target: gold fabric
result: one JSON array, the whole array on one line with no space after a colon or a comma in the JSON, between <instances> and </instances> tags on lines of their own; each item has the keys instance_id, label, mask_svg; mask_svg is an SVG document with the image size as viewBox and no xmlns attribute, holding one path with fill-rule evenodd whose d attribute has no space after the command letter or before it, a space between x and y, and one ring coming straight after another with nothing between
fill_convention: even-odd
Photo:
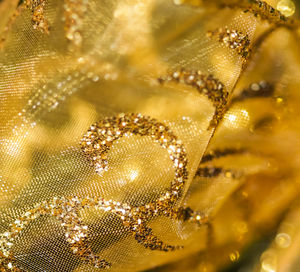
<instances>
[{"instance_id":1,"label":"gold fabric","mask_svg":"<svg viewBox=\"0 0 300 272\"><path fill-rule=\"evenodd\" d=\"M28 0L21 2L5 0L0 3L2 39L0 57L0 236L0 271L101 271L91 262L87 264L66 240L66 231L60 221L50 211L23 225L25 214L44 201L71 197L86 198L100 198L138 207L157 202L168 190L177 170L176 162L170 157L169 146L165 148L149 134L129 133L115 140L107 151L107 170L95 172L95 164L91 164L80 143L92 124L123 113L147 116L166 126L183 147L186 154L188 174L179 197L158 215L139 219L152 229L152 233L166 244L184 247L166 252L145 247L134 235L132 230L113 212L92 207L79 210L79 216L88 228L88 244L83 246L110 263L109 271L141 271L155 268L159 271L216 271L238 261L249 244L276 229L290 206L294 208L286 219L293 228L292 234L287 231L283 222L273 243L254 269L261 271L295 271L300 268L297 242L292 239L299 239L299 204L290 205L299 196L299 91L300 84L299 25L296 19L286 18L275 9L278 1L224 1L118 0ZM8 258L3 252L7 249L6 234L14 230L19 233L13 239ZM189 207L199 216L185 218L179 211ZM275 254L279 242L281 252Z\"/></svg>"}]
</instances>

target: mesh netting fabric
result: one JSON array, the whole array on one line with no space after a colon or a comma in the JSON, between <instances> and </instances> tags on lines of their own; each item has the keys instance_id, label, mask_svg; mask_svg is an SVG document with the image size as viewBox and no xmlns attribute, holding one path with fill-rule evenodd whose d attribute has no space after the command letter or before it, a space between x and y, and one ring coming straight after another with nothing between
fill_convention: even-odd
<instances>
[{"instance_id":1,"label":"mesh netting fabric","mask_svg":"<svg viewBox=\"0 0 300 272\"><path fill-rule=\"evenodd\" d=\"M170 80L169 71L201 71L201 75L210 75L220 81L231 97L238 97L244 88L254 81L265 80L276 84L276 95L281 96L283 89L290 89L292 108L300 98L291 90L299 84L299 64L289 51L274 60L274 54L282 50L284 44L273 47L274 42L284 38L289 47L298 46L289 30L282 29L266 40L261 50L270 52L255 58L246 77L240 78L245 66L245 57L207 33L220 28L240 31L247 39L249 48L256 48L255 43L262 33L271 27L268 23L240 9L184 5L175 5L173 1L159 0L139 1L135 0L75 1L78 11L71 12L71 26L67 27L68 11L73 1L26 1L17 7L17 3L2 1L8 15L1 20L0 27L6 25L0 60L0 136L0 232L5 233L16 220L40 203L62 197L95 198L99 197L136 207L157 201L167 190L175 177L174 166L167 151L150 136L126 135L113 142L107 154L108 170L99 175L88 161L80 146L80 141L91 125L107 117L117 116L121 113L137 113L154 118L168 127L181 142L186 151L188 176L181 195L174 205L174 209L189 206L210 216L216 216L216 225L212 241L211 226L195 224L162 215L152 216L147 222L156 236L171 245L183 245L183 249L167 252L148 249L138 242L116 214L91 207L80 211L80 217L89 230L89 249L111 264L110 271L142 271L202 252L211 252L212 248L224 246L237 241L236 229L226 228L233 222L247 223L239 208L235 193L257 175L255 180L273 179L280 159L291 147L282 145L283 131L275 126L271 136L264 140L266 133L257 134L256 125L260 118L274 112L290 122L290 116L267 100L244 101L231 104L227 112L216 113L216 102L209 97L209 87L200 93L189 81ZM99 271L93 265L84 263L71 249L60 222L54 216L42 216L30 222L14 240L11 250L13 254L13 265L22 271ZM217 163L209 161L202 167L231 168L223 175L197 175L204 153L225 148L252 150L219 158ZM30 3L40 6L41 15L49 25L49 34L33 27L33 11ZM210 125L217 113L222 121L217 130ZM271 73L268 68L279 63L294 63L290 66L282 65ZM285 169L292 169L298 162L282 163ZM285 208L292 197L287 190L286 202L278 200ZM283 175L275 176L279 182L267 183L272 187L282 182ZM262 213L260 222L265 222L267 217ZM19 14L10 17L15 7ZM293 179L288 177L286 182L293 184ZM292 77L294 86L288 86ZM165 77L163 84L157 79ZM238 82L237 92L232 93ZM277 209L274 218L281 212ZM256 221L252 230L256 232ZM266 65L255 65L262 62ZM276 143L280 148L275 150Z\"/></svg>"}]
</instances>

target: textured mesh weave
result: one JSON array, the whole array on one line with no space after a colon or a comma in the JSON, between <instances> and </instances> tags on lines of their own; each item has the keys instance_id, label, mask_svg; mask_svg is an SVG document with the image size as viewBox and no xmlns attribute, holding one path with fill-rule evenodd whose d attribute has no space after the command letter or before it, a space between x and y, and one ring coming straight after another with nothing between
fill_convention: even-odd
<instances>
[{"instance_id":1,"label":"textured mesh weave","mask_svg":"<svg viewBox=\"0 0 300 272\"><path fill-rule=\"evenodd\" d=\"M60 0L47 0L45 4L45 17L50 24L49 35L33 29L31 11L26 9L19 14L4 34L6 40L0 53L0 183L0 233L5 232L11 223L36 204L54 197L100 197L136 206L140 206L156 200L166 191L174 177L174 168L166 150L147 136L143 137L136 135L121 138L114 142L108 154L108 170L101 175L89 164L80 148L80 140L92 124L106 117L116 116L121 113L139 113L154 118L168 126L183 144L187 153L189 175L181 197L177 202L177 206L184 205L213 215L225 209L223 204L245 183L246 175L224 176L215 178L195 176L205 151L226 146L237 148L242 145L248 148L264 145L261 134L249 142L251 133L249 129L261 116L274 111L274 105L264 101L252 101L233 105L227 113L217 132L208 128L215 113L215 107L209 98L186 84L167 83L162 85L156 79L175 69L199 70L205 74L211 74L223 83L227 91L231 93L243 70L244 58L214 38L208 37L206 33L219 28L237 29L248 35L251 46L258 35L270 26L254 16L239 9L209 9L185 5L179 6L168 0L121 0L89 0L80 31L83 43L79 49L67 40L64 23L64 3ZM199 226L162 216L155 217L148 223L154 233L164 241L173 245L183 245L184 249L171 252L150 251L138 243L117 215L92 208L81 211L81 217L90 230L91 250L112 264L111 271L140 271L171 262L207 249L210 239L208 226ZM85 264L71 251L60 223L54 217L44 216L32 221L15 240L13 250L16 261L20 268L26 271L99 271L91 265ZM253 64L246 78L239 81L238 91L256 80L276 81L277 93L299 72L299 63L269 73L267 67L283 62L289 62L290 55L286 54L275 60L267 54L259 57L265 65L261 66ZM232 157L220 158L214 166L227 166L239 173L245 172L250 176L259 173L268 173L282 153L274 154L274 148L265 142L265 152L273 154L273 158L253 154L241 154L232 164ZM234 230L220 230L221 222L215 230L215 245L225 245L232 240ZM286 29L276 34L289 44L294 40ZM5 0L0 3L7 10L13 10ZM0 27L7 24L8 18L2 17ZM282 43L269 54L282 50ZM78 1L79 6L86 1Z\"/></svg>"}]
</instances>

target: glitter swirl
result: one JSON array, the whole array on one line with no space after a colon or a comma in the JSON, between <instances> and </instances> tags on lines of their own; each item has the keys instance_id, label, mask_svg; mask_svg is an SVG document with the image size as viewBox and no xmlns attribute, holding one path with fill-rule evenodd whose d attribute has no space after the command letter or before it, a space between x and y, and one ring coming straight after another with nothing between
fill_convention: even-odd
<instances>
[{"instance_id":1,"label":"glitter swirl","mask_svg":"<svg viewBox=\"0 0 300 272\"><path fill-rule=\"evenodd\" d=\"M97 173L108 170L107 154L115 140L132 135L149 136L162 147L167 150L174 167L175 175L169 189L156 200L143 206L131 206L125 203L121 203L111 200L106 200L100 197L93 198L87 197L83 198L73 197L56 197L50 200L37 204L33 209L28 211L13 223L8 231L0 235L0 263L7 271L23 271L19 268L12 251L15 239L28 224L41 216L54 216L60 223L65 232L66 241L70 244L71 249L84 263L92 265L97 268L109 268L111 264L92 252L88 237L89 229L80 216L80 210L88 208L94 208L117 215L124 226L128 228L136 240L146 248L166 252L181 249L182 246L169 245L160 240L146 224L155 216L165 216L178 220L200 224L209 224L207 216L200 212L196 212L188 207L175 208L174 205L181 195L184 184L188 178L187 163L187 157L185 149L181 142L166 125L150 117L132 113L133 114L121 114L115 117L106 118L92 125L81 140L81 147L88 160L94 166Z\"/></svg>"},{"instance_id":2,"label":"glitter swirl","mask_svg":"<svg viewBox=\"0 0 300 272\"><path fill-rule=\"evenodd\" d=\"M183 68L173 71L169 73L165 76L159 78L158 80L160 84L168 82L173 82L190 86L198 90L199 93L205 95L212 103L215 108L215 112L208 129L216 128L222 119L226 111L226 107L229 95L223 83L210 74L208 75L204 74L199 70L190 70Z\"/></svg>"}]
</instances>

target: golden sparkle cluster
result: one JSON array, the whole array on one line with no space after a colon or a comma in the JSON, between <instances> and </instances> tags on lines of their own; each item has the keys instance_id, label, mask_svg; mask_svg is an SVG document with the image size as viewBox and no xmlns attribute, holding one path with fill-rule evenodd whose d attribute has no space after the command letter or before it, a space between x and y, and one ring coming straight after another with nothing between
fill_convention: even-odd
<instances>
[{"instance_id":1,"label":"golden sparkle cluster","mask_svg":"<svg viewBox=\"0 0 300 272\"><path fill-rule=\"evenodd\" d=\"M220 43L222 43L227 47L231 49L233 49L246 60L249 56L251 52L250 45L250 40L247 34L245 34L241 31L225 28L218 28L217 30L213 31L208 31L207 33L208 37L216 37Z\"/></svg>"},{"instance_id":2,"label":"golden sparkle cluster","mask_svg":"<svg viewBox=\"0 0 300 272\"><path fill-rule=\"evenodd\" d=\"M161 84L165 82L174 82L183 84L191 86L196 89L202 94L208 97L208 98L213 104L216 109L213 119L211 121L209 128L213 128L217 126L220 121L221 121L226 110L226 106L228 99L229 93L225 89L224 84L217 79L212 75L207 75L198 70L186 70L188 69L181 69L170 73L166 76L159 78L159 81Z\"/></svg>"},{"instance_id":3,"label":"golden sparkle cluster","mask_svg":"<svg viewBox=\"0 0 300 272\"><path fill-rule=\"evenodd\" d=\"M108 212L115 214L120 218L123 225L127 227L137 241L145 247L152 250L171 251L182 248L181 246L175 246L166 244L152 233L152 229L146 225L154 216L166 216L174 219L202 224L207 224L208 220L207 216L200 212L196 212L189 208L175 208L174 205L181 195L184 184L188 177L186 152L181 142L171 131L168 127L154 119L140 114L121 114L115 117L106 118L92 125L82 139L81 144L82 150L97 172L100 173L108 168L108 163L106 156L113 142L122 137L126 137L132 135L149 136L162 147L167 150L174 166L175 176L167 192L156 200L143 206L133 207L127 204L101 198L56 197L38 204L33 209L28 211L11 225L9 230L0 235L0 263L5 271L22 271L18 266L13 253L14 240L29 223L41 216L54 216L60 223L65 232L65 236L66 240L70 245L72 252L78 256L84 263L92 265L97 268L108 268L112 265L92 252L88 240L89 230L87 225L83 223L80 215L80 210L93 207Z\"/></svg>"}]
</instances>

